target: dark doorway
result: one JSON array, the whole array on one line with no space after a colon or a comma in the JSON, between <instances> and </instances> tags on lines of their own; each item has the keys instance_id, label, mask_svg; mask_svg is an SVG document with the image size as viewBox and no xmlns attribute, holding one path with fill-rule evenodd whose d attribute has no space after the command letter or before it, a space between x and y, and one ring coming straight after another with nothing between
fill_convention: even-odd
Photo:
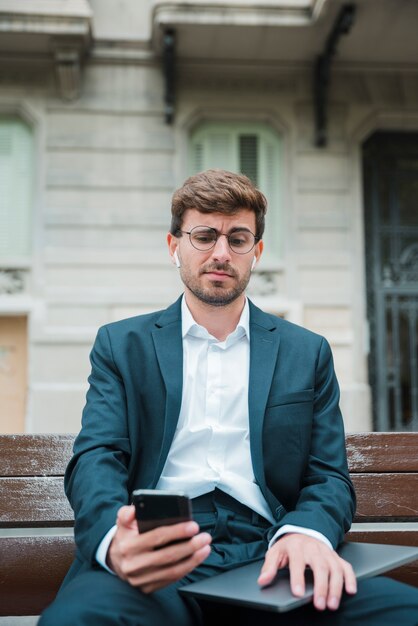
<instances>
[{"instance_id":1,"label":"dark doorway","mask_svg":"<svg viewBox=\"0 0 418 626\"><path fill-rule=\"evenodd\" d=\"M375 430L418 430L418 133L403 133L377 132L366 141L363 147L364 204L365 210L367 301L370 336L369 377L373 398L373 417Z\"/></svg>"}]
</instances>

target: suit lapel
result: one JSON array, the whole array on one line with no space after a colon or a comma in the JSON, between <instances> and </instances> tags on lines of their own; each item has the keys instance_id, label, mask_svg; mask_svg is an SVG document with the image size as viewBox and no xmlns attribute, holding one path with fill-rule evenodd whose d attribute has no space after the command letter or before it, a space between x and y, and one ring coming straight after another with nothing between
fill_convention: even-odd
<instances>
[{"instance_id":1,"label":"suit lapel","mask_svg":"<svg viewBox=\"0 0 418 626\"><path fill-rule=\"evenodd\" d=\"M264 471L262 443L262 437L263 423L266 405L278 356L280 337L274 318L264 313L250 302L250 364L249 387L249 417L251 453L254 473L256 479L264 495L269 502L271 506L277 504L271 501L271 494L266 485Z\"/></svg>"},{"instance_id":2,"label":"suit lapel","mask_svg":"<svg viewBox=\"0 0 418 626\"><path fill-rule=\"evenodd\" d=\"M163 469L174 435L180 412L182 396L183 370L183 353L181 327L181 298L161 314L156 324L156 328L152 333L157 358L166 391L166 408L164 424L164 432L160 454L156 469L154 481L154 487Z\"/></svg>"}]
</instances>

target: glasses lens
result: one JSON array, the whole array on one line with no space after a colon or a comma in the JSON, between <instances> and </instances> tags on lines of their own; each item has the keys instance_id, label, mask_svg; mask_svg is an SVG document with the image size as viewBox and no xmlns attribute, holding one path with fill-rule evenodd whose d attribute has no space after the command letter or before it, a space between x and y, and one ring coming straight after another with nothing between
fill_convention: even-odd
<instances>
[{"instance_id":1,"label":"glasses lens","mask_svg":"<svg viewBox=\"0 0 418 626\"><path fill-rule=\"evenodd\" d=\"M251 232L244 230L240 231L235 231L229 235L228 239L230 247L234 252L244 254L248 252L253 248L255 243L255 237Z\"/></svg>"},{"instance_id":2,"label":"glasses lens","mask_svg":"<svg viewBox=\"0 0 418 626\"><path fill-rule=\"evenodd\" d=\"M216 230L210 227L198 226L191 230L190 235L190 240L192 244L197 250L204 251L208 251L214 247L218 238L218 234ZM237 230L227 236L230 248L235 252L239 254L244 254L252 250L255 244L255 237L249 230Z\"/></svg>"},{"instance_id":3,"label":"glasses lens","mask_svg":"<svg viewBox=\"0 0 418 626\"><path fill-rule=\"evenodd\" d=\"M217 234L215 230L209 227L194 227L190 233L190 240L193 246L197 249L202 251L211 249L214 245L217 239Z\"/></svg>"}]
</instances>

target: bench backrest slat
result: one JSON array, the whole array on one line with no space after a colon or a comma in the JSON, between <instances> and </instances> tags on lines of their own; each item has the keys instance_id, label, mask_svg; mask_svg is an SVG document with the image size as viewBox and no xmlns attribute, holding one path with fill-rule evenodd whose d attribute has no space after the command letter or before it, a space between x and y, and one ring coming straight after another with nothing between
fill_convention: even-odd
<instances>
[{"instance_id":1,"label":"bench backrest slat","mask_svg":"<svg viewBox=\"0 0 418 626\"><path fill-rule=\"evenodd\" d=\"M74 435L22 435L0 435L0 477L15 476L62 476L72 453L72 447L74 440Z\"/></svg>"},{"instance_id":2,"label":"bench backrest slat","mask_svg":"<svg viewBox=\"0 0 418 626\"><path fill-rule=\"evenodd\" d=\"M362 474L351 474L357 497L357 510L355 518L355 522L388 521L396 522L409 521L418 521L418 473L399 473L375 474L366 473ZM372 483L373 489L369 488Z\"/></svg>"},{"instance_id":3,"label":"bench backrest slat","mask_svg":"<svg viewBox=\"0 0 418 626\"><path fill-rule=\"evenodd\" d=\"M348 461L350 473L377 472L418 472L418 432L400 433L378 433L363 433L347 434L346 439Z\"/></svg>"},{"instance_id":4,"label":"bench backrest slat","mask_svg":"<svg viewBox=\"0 0 418 626\"><path fill-rule=\"evenodd\" d=\"M0 479L0 527L40 527L63 526L72 526L74 521L73 512L64 493L63 477L34 477L8 478Z\"/></svg>"}]
</instances>

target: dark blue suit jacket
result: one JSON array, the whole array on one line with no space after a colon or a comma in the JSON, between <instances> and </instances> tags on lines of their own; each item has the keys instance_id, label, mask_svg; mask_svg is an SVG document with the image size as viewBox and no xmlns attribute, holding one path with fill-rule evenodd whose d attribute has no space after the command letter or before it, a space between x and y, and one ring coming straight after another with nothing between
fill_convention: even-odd
<instances>
[{"instance_id":1,"label":"dark blue suit jacket","mask_svg":"<svg viewBox=\"0 0 418 626\"><path fill-rule=\"evenodd\" d=\"M131 318L104 326L99 331L91 353L92 368L81 430L74 444L74 455L67 469L65 481L66 492L75 513L75 535L78 551L77 565L71 572L95 563L95 555L98 545L115 520L118 509L130 501L130 492L135 488L153 488L157 483L173 439L181 405L182 381L181 298L166 310ZM252 462L255 477L276 521L269 535L286 523L308 527L323 533L335 547L341 542L351 523L355 504L354 492L348 475L342 417L338 407L339 393L329 345L323 337L272 315L266 314L250 303L250 352L249 417Z\"/></svg>"}]
</instances>

